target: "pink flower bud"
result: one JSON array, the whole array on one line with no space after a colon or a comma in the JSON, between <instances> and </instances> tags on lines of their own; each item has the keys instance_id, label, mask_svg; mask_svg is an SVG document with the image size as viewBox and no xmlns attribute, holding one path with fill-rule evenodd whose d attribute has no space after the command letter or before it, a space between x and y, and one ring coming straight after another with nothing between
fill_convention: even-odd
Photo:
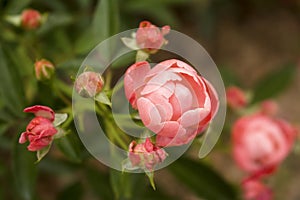
<instances>
[{"instance_id":1,"label":"pink flower bud","mask_svg":"<svg viewBox=\"0 0 300 200\"><path fill-rule=\"evenodd\" d=\"M197 74L197 72L189 65L179 60L173 59L161 62L151 69L149 62L138 62L127 69L124 79L124 84L126 97L129 101L134 109L138 109L140 117L145 126L157 134L156 139L157 146L177 146L189 143L191 141L208 126L218 109L219 103L218 97L216 92L212 85L205 79Z\"/></svg>"},{"instance_id":2,"label":"pink flower bud","mask_svg":"<svg viewBox=\"0 0 300 200\"><path fill-rule=\"evenodd\" d=\"M260 114L242 117L234 124L232 133L233 145L233 155L236 162L242 170L252 173L252 177L260 178L260 177L274 172L277 167L287 156L291 150L296 136L296 132L295 128L285 121L280 119L274 119L269 116Z\"/></svg>"},{"instance_id":3,"label":"pink flower bud","mask_svg":"<svg viewBox=\"0 0 300 200\"><path fill-rule=\"evenodd\" d=\"M271 100L265 100L267 101L263 101L261 104L261 108L260 106L261 112L262 114L271 115L269 116L274 116L278 113L279 107L277 103L275 101Z\"/></svg>"},{"instance_id":4,"label":"pink flower bud","mask_svg":"<svg viewBox=\"0 0 300 200\"><path fill-rule=\"evenodd\" d=\"M21 22L22 26L26 29L34 29L38 28L41 24L42 18L41 14L36 10L30 9L23 11L21 17Z\"/></svg>"},{"instance_id":5,"label":"pink flower bud","mask_svg":"<svg viewBox=\"0 0 300 200\"><path fill-rule=\"evenodd\" d=\"M137 167L145 168L150 171L153 171L154 167L158 164L163 162L167 156L167 153L162 149L161 149L153 144L149 138L148 138L142 143L138 144L134 141L131 142L129 146L129 158L132 164L132 166L139 166Z\"/></svg>"},{"instance_id":6,"label":"pink flower bud","mask_svg":"<svg viewBox=\"0 0 300 200\"><path fill-rule=\"evenodd\" d=\"M19 143L24 143L28 140L30 144L27 147L29 151L37 151L42 149L47 146L51 143L53 139L53 134L54 136L57 132L53 124L54 118L54 111L50 108L45 106L41 106L37 105L38 106L27 107L29 108L24 109L24 112L29 112L34 113L36 117L27 125L26 132L22 133L19 139Z\"/></svg>"},{"instance_id":7,"label":"pink flower bud","mask_svg":"<svg viewBox=\"0 0 300 200\"><path fill-rule=\"evenodd\" d=\"M257 180L248 180L242 184L244 195L245 200L271 200L273 195L271 189L270 189L263 184Z\"/></svg>"},{"instance_id":8,"label":"pink flower bud","mask_svg":"<svg viewBox=\"0 0 300 200\"><path fill-rule=\"evenodd\" d=\"M79 75L76 80L75 83L75 89L77 93L83 97L89 98L92 97L96 96L97 94L101 92L102 88L103 88L104 82L100 74L95 72L92 72L88 71L90 72L85 72Z\"/></svg>"},{"instance_id":9,"label":"pink flower bud","mask_svg":"<svg viewBox=\"0 0 300 200\"><path fill-rule=\"evenodd\" d=\"M51 79L54 73L55 69L54 65L49 61L45 59L41 59L41 60L36 61L34 65L35 69L35 73L37 80L41 81L42 80L47 80Z\"/></svg>"},{"instance_id":10,"label":"pink flower bud","mask_svg":"<svg viewBox=\"0 0 300 200\"><path fill-rule=\"evenodd\" d=\"M137 45L149 53L156 53L156 52L162 45L166 43L166 40L164 39L164 35L168 34L170 30L170 27L168 26L163 26L161 30L156 26L147 21L142 21L144 22L141 22L138 29L136 33L136 37Z\"/></svg>"},{"instance_id":11,"label":"pink flower bud","mask_svg":"<svg viewBox=\"0 0 300 200\"><path fill-rule=\"evenodd\" d=\"M244 108L248 103L247 100L245 92L243 91L239 88L235 86L230 86L232 87L227 88L226 92L227 102L230 107L234 109Z\"/></svg>"}]
</instances>

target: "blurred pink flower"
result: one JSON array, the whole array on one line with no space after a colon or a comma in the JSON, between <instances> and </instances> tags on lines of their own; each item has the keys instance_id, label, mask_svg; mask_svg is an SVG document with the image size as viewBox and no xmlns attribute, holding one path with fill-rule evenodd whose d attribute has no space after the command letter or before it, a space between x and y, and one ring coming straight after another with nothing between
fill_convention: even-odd
<instances>
[{"instance_id":1,"label":"blurred pink flower","mask_svg":"<svg viewBox=\"0 0 300 200\"><path fill-rule=\"evenodd\" d=\"M34 29L38 28L41 24L42 18L41 14L36 10L32 9L27 9L22 12L21 19L21 23L24 28L29 29Z\"/></svg>"},{"instance_id":2,"label":"blurred pink flower","mask_svg":"<svg viewBox=\"0 0 300 200\"><path fill-rule=\"evenodd\" d=\"M45 59L41 59L41 60L36 61L34 65L35 69L35 72L37 80L49 80L53 76L55 69L54 65L49 61Z\"/></svg>"},{"instance_id":3,"label":"blurred pink flower","mask_svg":"<svg viewBox=\"0 0 300 200\"><path fill-rule=\"evenodd\" d=\"M143 168L145 167L150 171L152 171L156 165L163 162L167 156L167 153L162 149L154 145L148 137L143 143L138 144L134 141L131 142L129 146L129 158L133 166L138 166Z\"/></svg>"},{"instance_id":4,"label":"blurred pink flower","mask_svg":"<svg viewBox=\"0 0 300 200\"><path fill-rule=\"evenodd\" d=\"M278 113L279 109L279 107L277 103L278 102L276 102L272 100L266 100L262 102L260 107L261 113L272 116L274 116Z\"/></svg>"},{"instance_id":5,"label":"blurred pink flower","mask_svg":"<svg viewBox=\"0 0 300 200\"><path fill-rule=\"evenodd\" d=\"M243 182L242 186L243 188L244 196L245 200L269 200L273 199L273 195L271 189L270 189L259 181L257 180L249 180L244 182Z\"/></svg>"},{"instance_id":6,"label":"blurred pink flower","mask_svg":"<svg viewBox=\"0 0 300 200\"><path fill-rule=\"evenodd\" d=\"M37 151L47 146L51 143L53 139L53 134L54 136L57 132L57 131L53 125L52 123L53 123L55 116L54 117L54 112L51 108L44 106L37 105L35 106L29 107L25 109L24 108L24 112L30 113L34 113L36 117L27 125L26 132L22 133L19 139L19 143L24 143L28 140L30 143L28 147L27 147L29 151Z\"/></svg>"},{"instance_id":7,"label":"blurred pink flower","mask_svg":"<svg viewBox=\"0 0 300 200\"><path fill-rule=\"evenodd\" d=\"M233 125L233 153L235 160L241 169L251 173L253 177L259 178L267 174L273 173L277 166L283 161L290 151L294 142L297 130L284 120L274 119L269 116L260 114L255 115L242 117Z\"/></svg>"},{"instance_id":8,"label":"blurred pink flower","mask_svg":"<svg viewBox=\"0 0 300 200\"><path fill-rule=\"evenodd\" d=\"M226 89L226 92L227 102L230 107L234 109L244 108L248 103L245 92L239 88L235 86L231 86Z\"/></svg>"},{"instance_id":9,"label":"blurred pink flower","mask_svg":"<svg viewBox=\"0 0 300 200\"><path fill-rule=\"evenodd\" d=\"M83 97L93 97L97 95L102 90L104 83L104 82L100 74L95 72L87 71L88 72L84 72L78 76L75 82L75 89L77 93Z\"/></svg>"},{"instance_id":10,"label":"blurred pink flower","mask_svg":"<svg viewBox=\"0 0 300 200\"><path fill-rule=\"evenodd\" d=\"M219 102L216 92L210 83L202 77L198 75L196 71L189 65L181 61L174 59L161 62L151 69L148 62L138 62L131 66L127 71L124 79L125 93L133 108L138 109L141 118L145 126L157 134L156 143L159 146L176 146L186 144L196 137L196 135L205 129L218 110Z\"/></svg>"},{"instance_id":11,"label":"blurred pink flower","mask_svg":"<svg viewBox=\"0 0 300 200\"><path fill-rule=\"evenodd\" d=\"M154 53L167 41L164 39L164 35L168 34L170 30L170 27L168 26L163 26L161 30L156 26L147 21L142 21L140 24L138 29L136 33L136 40L137 44L140 48L144 49L149 53Z\"/></svg>"}]
</instances>

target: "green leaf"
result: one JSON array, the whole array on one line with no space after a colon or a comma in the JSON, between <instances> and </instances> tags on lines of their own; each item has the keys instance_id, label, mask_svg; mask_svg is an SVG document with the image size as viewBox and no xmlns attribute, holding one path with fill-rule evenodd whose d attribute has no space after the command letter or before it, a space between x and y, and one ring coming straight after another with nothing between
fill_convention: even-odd
<instances>
[{"instance_id":1,"label":"green leaf","mask_svg":"<svg viewBox=\"0 0 300 200\"><path fill-rule=\"evenodd\" d=\"M156 191L156 188L154 180L154 172L152 171L150 172L145 172L148 177L150 183L154 191L155 189Z\"/></svg>"},{"instance_id":2,"label":"green leaf","mask_svg":"<svg viewBox=\"0 0 300 200\"><path fill-rule=\"evenodd\" d=\"M110 106L111 108L111 102L109 98L108 97L105 92L100 92L97 96L96 95L94 99L99 102Z\"/></svg>"},{"instance_id":3,"label":"green leaf","mask_svg":"<svg viewBox=\"0 0 300 200\"><path fill-rule=\"evenodd\" d=\"M64 137L58 138L60 139L54 140L54 141L59 148L66 157L70 160L77 163L81 161L81 159L79 155L78 148L74 138L73 139L71 134L69 134Z\"/></svg>"},{"instance_id":4,"label":"green leaf","mask_svg":"<svg viewBox=\"0 0 300 200\"><path fill-rule=\"evenodd\" d=\"M185 158L181 158L169 167L169 168L176 178L184 184L190 189L197 195L201 198L209 200L221 199L224 200L232 200L237 199L237 195L233 187L228 183L218 174L213 170L211 166L208 166L200 162L197 162L190 159Z\"/></svg>"},{"instance_id":5,"label":"green leaf","mask_svg":"<svg viewBox=\"0 0 300 200\"><path fill-rule=\"evenodd\" d=\"M42 149L38 151L37 151L36 155L37 157L37 161L35 162L36 164L40 162L48 153L51 147L52 143L51 143L46 147L45 147Z\"/></svg>"},{"instance_id":6,"label":"green leaf","mask_svg":"<svg viewBox=\"0 0 300 200\"><path fill-rule=\"evenodd\" d=\"M66 121L68 117L68 114L66 113L56 113L55 115L55 119L53 123L54 126L56 127L60 125Z\"/></svg>"},{"instance_id":7,"label":"green leaf","mask_svg":"<svg viewBox=\"0 0 300 200\"><path fill-rule=\"evenodd\" d=\"M256 103L263 100L276 97L276 96L282 92L291 84L295 77L296 73L296 66L294 65L286 65L281 68L281 69L271 73L262 79L256 86L254 92L254 96L253 103Z\"/></svg>"},{"instance_id":8,"label":"green leaf","mask_svg":"<svg viewBox=\"0 0 300 200\"><path fill-rule=\"evenodd\" d=\"M13 150L13 172L15 185L16 189L16 193L19 197L19 199L26 200L30 200L34 199L35 193L36 179L37 169L36 171L35 158L34 153L30 152L26 149L26 145L22 145L18 143L18 139L16 138L14 143Z\"/></svg>"},{"instance_id":9,"label":"green leaf","mask_svg":"<svg viewBox=\"0 0 300 200\"><path fill-rule=\"evenodd\" d=\"M118 171L111 169L110 172L110 183L114 193L115 199L132 199L132 195L133 190L130 176L131 174L126 173L122 173Z\"/></svg>"},{"instance_id":10,"label":"green leaf","mask_svg":"<svg viewBox=\"0 0 300 200\"><path fill-rule=\"evenodd\" d=\"M76 182L68 186L62 191L59 194L57 199L60 200L81 200L83 195L83 187L81 183L80 182Z\"/></svg>"}]
</instances>

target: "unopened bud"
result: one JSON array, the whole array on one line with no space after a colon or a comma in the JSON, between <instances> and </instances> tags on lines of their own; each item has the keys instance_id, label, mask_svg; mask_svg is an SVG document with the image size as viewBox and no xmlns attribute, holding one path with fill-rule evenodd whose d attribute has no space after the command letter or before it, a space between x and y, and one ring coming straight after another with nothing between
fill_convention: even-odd
<instances>
[{"instance_id":1,"label":"unopened bud","mask_svg":"<svg viewBox=\"0 0 300 200\"><path fill-rule=\"evenodd\" d=\"M37 80L41 81L42 80L47 80L51 79L54 73L55 69L54 65L49 61L45 59L41 59L41 60L35 62L35 72Z\"/></svg>"},{"instance_id":2,"label":"unopened bud","mask_svg":"<svg viewBox=\"0 0 300 200\"><path fill-rule=\"evenodd\" d=\"M90 98L90 97L94 97L101 92L102 88L103 88L104 82L100 74L95 72L92 72L88 71L90 72L85 72L79 75L77 78L75 82L75 89L78 94L83 97Z\"/></svg>"},{"instance_id":3,"label":"unopened bud","mask_svg":"<svg viewBox=\"0 0 300 200\"><path fill-rule=\"evenodd\" d=\"M21 25L26 29L35 29L39 27L40 26L42 21L42 17L40 13L36 10L31 9L27 9L22 12L21 19Z\"/></svg>"}]
</instances>

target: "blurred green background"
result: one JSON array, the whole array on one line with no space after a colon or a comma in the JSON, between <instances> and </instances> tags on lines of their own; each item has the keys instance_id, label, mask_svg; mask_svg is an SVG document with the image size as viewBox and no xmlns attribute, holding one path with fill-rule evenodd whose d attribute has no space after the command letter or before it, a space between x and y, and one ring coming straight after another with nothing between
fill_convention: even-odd
<instances>
[{"instance_id":1,"label":"blurred green background","mask_svg":"<svg viewBox=\"0 0 300 200\"><path fill-rule=\"evenodd\" d=\"M36 82L33 65L36 59L47 58L56 65L56 78L69 85L64 90L64 95L71 101L72 81L70 77L74 77L81 63L90 50L107 37L121 31L138 27L139 21L148 20L158 26L169 25L174 29L190 36L204 46L219 67L226 86L236 85L253 92L255 103L267 98L276 97L280 105L280 115L295 123L299 123L300 115L299 97L300 85L300 0L119 0L53 0L49 1L37 0L0 0L0 153L0 199L40 199L44 200L59 199L175 199L185 200L208 199L241 199L239 185L243 174L232 161L230 150L230 126L232 122L230 116L218 145L206 159L199 161L196 156L200 144L192 146L187 155L167 168L156 173L157 191L153 191L144 175L123 174L109 169L90 156L81 143L73 127L69 136L56 142L49 155L37 165L35 163L35 154L26 151L26 145L19 145L17 141L20 134L25 128L31 117L21 112L25 107L36 104L46 105L58 110L65 108L65 101L61 100L61 95L54 92L55 87ZM294 152L269 182L275 192L275 199L300 199L299 185L300 175L298 171L299 161ZM48 20L37 31L28 31L15 27L4 20L5 16L19 14L26 8L33 8L48 14Z\"/></svg>"}]
</instances>

